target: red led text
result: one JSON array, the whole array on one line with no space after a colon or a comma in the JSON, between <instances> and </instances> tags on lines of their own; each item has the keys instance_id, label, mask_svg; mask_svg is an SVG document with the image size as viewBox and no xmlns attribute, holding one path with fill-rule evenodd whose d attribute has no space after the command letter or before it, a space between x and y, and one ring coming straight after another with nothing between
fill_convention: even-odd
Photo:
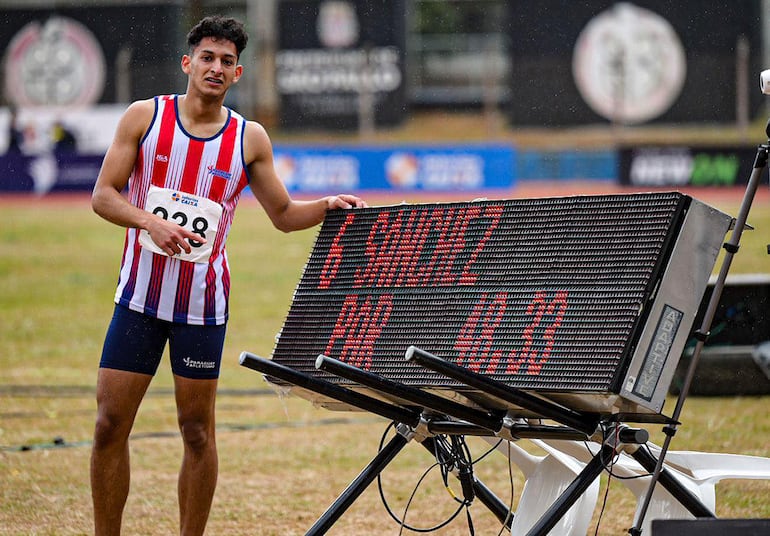
<instances>
[{"instance_id":1,"label":"red led text","mask_svg":"<svg viewBox=\"0 0 770 536\"><path fill-rule=\"evenodd\" d=\"M374 347L388 321L393 308L393 297L390 293L378 297L351 295L346 296L325 351L324 355L338 359L365 370L371 370ZM364 299L363 303L359 303L359 298Z\"/></svg>"},{"instance_id":2,"label":"red led text","mask_svg":"<svg viewBox=\"0 0 770 536\"><path fill-rule=\"evenodd\" d=\"M538 375L549 358L554 345L556 331L561 325L568 305L566 291L558 291L549 300L547 291L538 291L526 308L526 315L532 319L522 333L523 345L503 355L503 351L495 348L496 331L502 322L508 303L508 292L500 292L493 295L482 294L458 335L454 349L459 352L457 359L458 364L476 372L485 372L490 375L501 371L508 375L522 373ZM536 343L535 335L538 334L542 342Z\"/></svg>"},{"instance_id":3,"label":"red led text","mask_svg":"<svg viewBox=\"0 0 770 536\"><path fill-rule=\"evenodd\" d=\"M465 207L439 207L428 210L381 212L369 231L364 250L364 262L354 271L353 288L372 287L413 287L474 285L479 275L474 269L477 259L500 222L503 211L503 206L486 205ZM336 276L343 256L342 239L354 215L350 214L335 236L324 263L318 288L328 288ZM468 231L476 226L483 226L483 233Z\"/></svg>"}]
</instances>

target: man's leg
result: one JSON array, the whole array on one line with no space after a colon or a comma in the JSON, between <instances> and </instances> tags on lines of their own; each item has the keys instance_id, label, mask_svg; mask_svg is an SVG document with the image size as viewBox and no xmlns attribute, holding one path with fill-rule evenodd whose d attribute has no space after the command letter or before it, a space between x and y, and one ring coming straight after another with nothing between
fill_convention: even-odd
<instances>
[{"instance_id":1,"label":"man's leg","mask_svg":"<svg viewBox=\"0 0 770 536\"><path fill-rule=\"evenodd\" d=\"M218 461L215 437L215 400L217 384L217 379L192 379L174 375L178 420L184 446L184 455L180 472L178 485L180 516L180 535L185 536L203 535L209 514L218 476Z\"/></svg>"},{"instance_id":2,"label":"man's leg","mask_svg":"<svg viewBox=\"0 0 770 536\"><path fill-rule=\"evenodd\" d=\"M152 378L150 375L105 368L100 368L97 383L97 414L92 452L90 473L96 536L120 535L122 515L128 493L130 480L128 438L140 403Z\"/></svg>"}]
</instances>

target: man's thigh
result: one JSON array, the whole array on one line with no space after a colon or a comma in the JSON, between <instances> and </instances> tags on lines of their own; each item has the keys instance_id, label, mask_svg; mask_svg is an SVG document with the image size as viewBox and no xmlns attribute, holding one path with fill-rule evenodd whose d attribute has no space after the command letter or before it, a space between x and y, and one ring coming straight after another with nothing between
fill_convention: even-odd
<instances>
[{"instance_id":1,"label":"man's thigh","mask_svg":"<svg viewBox=\"0 0 770 536\"><path fill-rule=\"evenodd\" d=\"M210 326L173 324L169 338L169 346L172 370L175 375L191 379L201 379L216 380L219 376L226 329L226 325Z\"/></svg>"},{"instance_id":2,"label":"man's thigh","mask_svg":"<svg viewBox=\"0 0 770 536\"><path fill-rule=\"evenodd\" d=\"M112 319L106 334L100 363L100 367L138 373L153 376L157 369L168 339L168 328L169 324L154 318L132 310L120 305L116 305Z\"/></svg>"}]
</instances>

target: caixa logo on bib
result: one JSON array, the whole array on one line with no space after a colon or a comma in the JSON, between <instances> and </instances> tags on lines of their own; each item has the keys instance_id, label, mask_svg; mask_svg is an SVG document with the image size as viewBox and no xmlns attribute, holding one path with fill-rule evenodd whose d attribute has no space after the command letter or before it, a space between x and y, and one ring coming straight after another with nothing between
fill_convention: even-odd
<instances>
[{"instance_id":1,"label":"caixa logo on bib","mask_svg":"<svg viewBox=\"0 0 770 536\"><path fill-rule=\"evenodd\" d=\"M98 101L104 88L105 62L101 46L93 35L86 27L74 20L63 17L51 17L43 23L35 20L24 26L12 39L6 52L4 74L7 98L18 106L34 106L39 105L72 106L93 104Z\"/></svg>"}]
</instances>

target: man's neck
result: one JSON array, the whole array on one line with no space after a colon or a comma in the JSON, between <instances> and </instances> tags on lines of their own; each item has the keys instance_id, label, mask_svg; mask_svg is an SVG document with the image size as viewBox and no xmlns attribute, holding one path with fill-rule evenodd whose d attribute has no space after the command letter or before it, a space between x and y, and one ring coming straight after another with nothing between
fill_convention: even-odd
<instances>
[{"instance_id":1,"label":"man's neck","mask_svg":"<svg viewBox=\"0 0 770 536\"><path fill-rule=\"evenodd\" d=\"M185 128L192 134L197 136L206 137L213 135L221 128L224 122L226 115L223 108L223 99L214 99L196 98L186 94L178 96L178 103L180 119Z\"/></svg>"},{"instance_id":2,"label":"man's neck","mask_svg":"<svg viewBox=\"0 0 770 536\"><path fill-rule=\"evenodd\" d=\"M221 116L224 98L209 99L202 97L197 97L187 93L179 96L178 101L180 109L180 113L184 113L190 119L196 121L208 122L212 120L216 120Z\"/></svg>"}]
</instances>

